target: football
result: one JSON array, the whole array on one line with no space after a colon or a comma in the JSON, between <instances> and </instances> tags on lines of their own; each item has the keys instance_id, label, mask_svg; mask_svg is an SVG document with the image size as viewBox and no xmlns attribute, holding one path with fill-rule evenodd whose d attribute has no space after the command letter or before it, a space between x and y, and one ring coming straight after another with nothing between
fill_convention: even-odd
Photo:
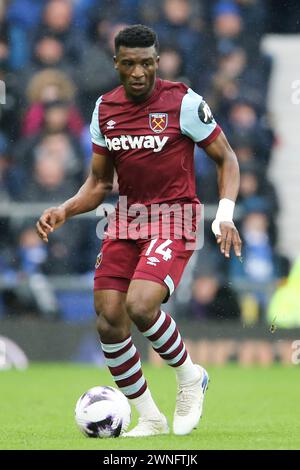
<instances>
[{"instance_id":1,"label":"football","mask_svg":"<svg viewBox=\"0 0 300 470\"><path fill-rule=\"evenodd\" d=\"M108 386L95 386L87 391L78 399L75 410L75 420L81 432L87 437L100 438L118 437L127 429L130 423L131 415L131 409L128 400L118 389Z\"/></svg>"}]
</instances>

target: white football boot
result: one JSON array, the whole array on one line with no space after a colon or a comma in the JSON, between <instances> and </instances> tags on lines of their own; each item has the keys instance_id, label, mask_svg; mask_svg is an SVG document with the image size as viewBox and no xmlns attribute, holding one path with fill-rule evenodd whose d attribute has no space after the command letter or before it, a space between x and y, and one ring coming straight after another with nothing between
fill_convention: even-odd
<instances>
[{"instance_id":1,"label":"white football boot","mask_svg":"<svg viewBox=\"0 0 300 470\"><path fill-rule=\"evenodd\" d=\"M195 365L199 370L199 379L190 383L178 386L178 389L176 401L176 407L174 415L173 428L173 432L177 435L185 435L190 433L198 424L202 414L203 405L205 393L208 386L209 378L207 371L199 365Z\"/></svg>"},{"instance_id":2,"label":"white football boot","mask_svg":"<svg viewBox=\"0 0 300 470\"><path fill-rule=\"evenodd\" d=\"M156 418L152 419L147 417L140 417L137 425L130 431L122 434L122 437L142 437L158 435L163 434L169 434L169 428L166 417L161 413L160 418Z\"/></svg>"}]
</instances>

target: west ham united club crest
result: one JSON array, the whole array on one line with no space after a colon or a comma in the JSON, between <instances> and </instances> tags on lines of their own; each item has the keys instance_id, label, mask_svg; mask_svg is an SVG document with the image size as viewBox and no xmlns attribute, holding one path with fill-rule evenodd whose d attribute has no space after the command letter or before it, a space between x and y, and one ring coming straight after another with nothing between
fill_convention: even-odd
<instances>
[{"instance_id":1,"label":"west ham united club crest","mask_svg":"<svg viewBox=\"0 0 300 470\"><path fill-rule=\"evenodd\" d=\"M166 113L150 113L149 116L149 123L151 130L155 132L155 133L159 133L163 132L166 128L168 124L168 114Z\"/></svg>"},{"instance_id":2,"label":"west ham united club crest","mask_svg":"<svg viewBox=\"0 0 300 470\"><path fill-rule=\"evenodd\" d=\"M95 265L95 269L98 269L102 261L102 252L100 252L97 256L97 257Z\"/></svg>"}]
</instances>

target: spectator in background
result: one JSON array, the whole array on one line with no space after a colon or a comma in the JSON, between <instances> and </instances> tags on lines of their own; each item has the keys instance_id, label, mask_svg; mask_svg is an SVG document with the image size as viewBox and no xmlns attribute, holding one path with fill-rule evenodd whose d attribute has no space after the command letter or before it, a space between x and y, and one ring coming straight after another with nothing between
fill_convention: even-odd
<instances>
[{"instance_id":1,"label":"spectator in background","mask_svg":"<svg viewBox=\"0 0 300 470\"><path fill-rule=\"evenodd\" d=\"M22 285L15 290L15 302L20 304L16 311L24 308L31 312L35 312L52 319L57 317L59 313L59 308L52 286L47 277L43 275L43 268L49 263L49 247L41 245L40 241L33 229L32 224L27 221L20 228L18 240L18 246L16 252L17 257L15 265L15 271L17 278L22 279Z\"/></svg>"},{"instance_id":2,"label":"spectator in background","mask_svg":"<svg viewBox=\"0 0 300 470\"><path fill-rule=\"evenodd\" d=\"M267 16L268 10L265 0L235 0L236 4L238 5L240 14L243 21L244 31L244 42L247 46L247 50L256 53L259 49L260 41L265 30L269 17Z\"/></svg>"},{"instance_id":3,"label":"spectator in background","mask_svg":"<svg viewBox=\"0 0 300 470\"><path fill-rule=\"evenodd\" d=\"M40 20L42 11L48 0L14 0L7 2L1 0L2 4L7 4L7 18L9 25L11 52L10 63L12 70L17 71L22 69L27 66L30 60L32 43L33 41L32 32Z\"/></svg>"},{"instance_id":4,"label":"spectator in background","mask_svg":"<svg viewBox=\"0 0 300 470\"><path fill-rule=\"evenodd\" d=\"M191 83L188 77L183 75L183 59L181 54L179 50L175 47L170 45L171 46L164 46L160 47L160 61L158 74L162 79L166 80L175 81L179 81L184 82L187 86L191 86Z\"/></svg>"},{"instance_id":5,"label":"spectator in background","mask_svg":"<svg viewBox=\"0 0 300 470\"><path fill-rule=\"evenodd\" d=\"M255 208L256 206L264 208L266 216L268 217L268 237L269 235L271 245L274 246L277 239L277 233L276 220L279 210L278 196L272 183L268 181L268 180L264 174L256 164L252 162L253 163L243 164L240 168L241 172L240 189L237 201L240 205L241 209L246 211Z\"/></svg>"},{"instance_id":6,"label":"spectator in background","mask_svg":"<svg viewBox=\"0 0 300 470\"><path fill-rule=\"evenodd\" d=\"M10 197L8 185L7 172L9 165L9 161L7 153L8 153L8 146L7 141L4 135L0 133L0 200L2 203L10 200Z\"/></svg>"},{"instance_id":7,"label":"spectator in background","mask_svg":"<svg viewBox=\"0 0 300 470\"><path fill-rule=\"evenodd\" d=\"M74 67L67 59L65 53L65 47L63 42L51 33L42 31L40 35L37 38L34 47L32 60L22 72L22 77L20 77L20 88L24 89L24 83L26 87L32 78L38 73L44 70L51 69L56 69L62 72L72 80L75 74Z\"/></svg>"},{"instance_id":8,"label":"spectator in background","mask_svg":"<svg viewBox=\"0 0 300 470\"><path fill-rule=\"evenodd\" d=\"M269 324L281 328L300 328L300 317L299 313L300 309L300 298L299 294L300 288L300 257L298 256L295 261L290 272L286 272L286 277L285 282L278 286L269 303L267 313L267 320Z\"/></svg>"},{"instance_id":9,"label":"spectator in background","mask_svg":"<svg viewBox=\"0 0 300 470\"><path fill-rule=\"evenodd\" d=\"M85 164L80 141L83 128L83 122L77 107L73 104L75 93L75 88L72 82L61 72L54 70L46 70L36 75L29 84L27 91L27 96L28 100L31 104L23 120L23 130L24 138L19 140L13 149L14 161L14 165L12 171L12 177L15 182L13 190L13 197L19 200L22 196L22 189L26 183L26 178L31 178L34 158L35 149L40 145L42 140L49 135L57 133L62 134L70 149L70 154L74 156L74 171L73 176L79 184L82 180Z\"/></svg>"},{"instance_id":10,"label":"spectator in background","mask_svg":"<svg viewBox=\"0 0 300 470\"><path fill-rule=\"evenodd\" d=\"M215 166L213 162L207 156L203 150L199 148L195 148L195 154L194 159L195 163L196 183L196 191L201 203L206 204L217 204L219 197L217 181L217 174Z\"/></svg>"},{"instance_id":11,"label":"spectator in background","mask_svg":"<svg viewBox=\"0 0 300 470\"><path fill-rule=\"evenodd\" d=\"M5 91L2 84L1 82L0 117L0 131L5 134L8 139L13 139L17 137L19 130L19 94L17 88L17 82L16 77L11 70L10 61L11 53L11 49L9 41L9 35L8 26L5 17L5 5L3 0L0 0L0 79L5 85ZM5 96L2 95L5 92Z\"/></svg>"},{"instance_id":12,"label":"spectator in background","mask_svg":"<svg viewBox=\"0 0 300 470\"><path fill-rule=\"evenodd\" d=\"M11 201L10 186L9 173L10 165L9 146L8 141L4 133L0 132L0 199L2 206ZM0 276L5 278L6 275L10 276L10 267L9 260L11 253L13 236L9 224L9 216L0 213Z\"/></svg>"},{"instance_id":13,"label":"spectator in background","mask_svg":"<svg viewBox=\"0 0 300 470\"><path fill-rule=\"evenodd\" d=\"M191 0L163 0L162 5L162 14L160 20L156 23L152 25L159 37L161 43L171 44L182 53L184 68L183 73L190 78L192 84L197 83L199 71L205 68L205 44L204 35L202 31L202 26L200 4Z\"/></svg>"},{"instance_id":14,"label":"spectator in background","mask_svg":"<svg viewBox=\"0 0 300 470\"><path fill-rule=\"evenodd\" d=\"M87 34L89 29L91 20L96 10L99 6L99 3L102 3L101 0L76 0L74 3L73 18L74 18L73 22L74 26Z\"/></svg>"},{"instance_id":15,"label":"spectator in background","mask_svg":"<svg viewBox=\"0 0 300 470\"><path fill-rule=\"evenodd\" d=\"M19 238L18 257L19 265L19 269L22 273L30 275L41 271L41 267L46 260L47 256L47 246L41 242L34 229L29 224L21 230Z\"/></svg>"},{"instance_id":16,"label":"spectator in background","mask_svg":"<svg viewBox=\"0 0 300 470\"><path fill-rule=\"evenodd\" d=\"M73 221L72 228L74 229L73 240L67 239L67 234L64 230L60 236L56 236L47 245L41 244L41 240L36 235L36 231L32 228L32 224L27 221L21 226L19 230L17 254L17 270L20 276L31 275L36 273L49 274L58 274L83 272L93 268L93 264L89 267L84 260L78 260L73 256L74 250L79 248L82 244L83 232L79 229L79 225L77 221ZM61 263L65 254L67 258L62 264L64 265L57 271L60 258ZM89 237L85 237L85 241L90 243Z\"/></svg>"},{"instance_id":17,"label":"spectator in background","mask_svg":"<svg viewBox=\"0 0 300 470\"><path fill-rule=\"evenodd\" d=\"M94 247L93 245L94 239L91 238L91 233L89 229L91 224L87 223L85 228L83 228L75 219L68 230L64 229L58 234L56 233L51 242L49 242L48 249L48 256L46 261L43 266L43 273L49 275L60 275L84 273L93 270L94 264L94 258L91 265L91 251ZM74 256L75 253L80 253L80 256ZM96 238L94 230L93 231L94 238ZM98 247L100 242L96 239L98 241ZM70 238L70 232L72 235Z\"/></svg>"},{"instance_id":18,"label":"spectator in background","mask_svg":"<svg viewBox=\"0 0 300 470\"><path fill-rule=\"evenodd\" d=\"M225 284L224 279L218 274L216 274L218 270L212 261L208 264L201 265L201 259L199 265L195 270L192 288L192 297L190 305L187 310L191 319L198 320L207 320L211 321L226 320L238 320L240 317L240 309L236 293L230 286Z\"/></svg>"},{"instance_id":19,"label":"spectator in background","mask_svg":"<svg viewBox=\"0 0 300 470\"><path fill-rule=\"evenodd\" d=\"M35 33L37 38L44 34L49 35L56 39L60 44L61 42L64 52L64 58L70 63L77 67L80 67L82 57L87 47L86 39L82 34L80 30L74 28L73 23L73 3L68 0L49 0L45 6L42 17L42 20Z\"/></svg>"},{"instance_id":20,"label":"spectator in background","mask_svg":"<svg viewBox=\"0 0 300 470\"><path fill-rule=\"evenodd\" d=\"M234 285L238 286L240 282L249 283L252 285L251 292L255 297L262 311L265 308L269 299L269 286L275 279L275 256L268 233L268 228L269 222L266 207L264 201L256 201L254 206L249 205L248 210L242 222L241 232L243 239L243 264L230 257L229 271L229 275Z\"/></svg>"},{"instance_id":21,"label":"spectator in background","mask_svg":"<svg viewBox=\"0 0 300 470\"><path fill-rule=\"evenodd\" d=\"M249 139L253 144L256 157L262 167L266 168L269 162L274 141L274 135L266 120L260 117L257 107L249 100L245 97L238 97L232 104L229 110L227 123L224 123L224 128L232 139L236 139L241 137Z\"/></svg>"},{"instance_id":22,"label":"spectator in background","mask_svg":"<svg viewBox=\"0 0 300 470\"><path fill-rule=\"evenodd\" d=\"M214 31L217 49L220 49L230 41L233 41L241 43L243 30L243 21L238 6L235 2L226 0L221 0L217 2L214 8L213 15L213 31Z\"/></svg>"},{"instance_id":23,"label":"spectator in background","mask_svg":"<svg viewBox=\"0 0 300 470\"><path fill-rule=\"evenodd\" d=\"M118 77L114 68L114 64L112 58L114 54L113 38L122 28L127 26L122 23L112 24L105 19L105 27L101 16L94 26L93 43L84 54L81 67L77 69L76 80L80 93L79 100L81 109L85 118L86 122L89 122L94 105L99 96L111 89L111 87L117 86L119 82Z\"/></svg>"},{"instance_id":24,"label":"spectator in background","mask_svg":"<svg viewBox=\"0 0 300 470\"><path fill-rule=\"evenodd\" d=\"M241 178L238 199L239 203L246 208L251 206L254 207L256 203L260 204L261 202L265 205L266 213L269 217L275 217L278 213L279 207L278 198L274 187L261 172L258 166L254 163L245 163L240 165Z\"/></svg>"},{"instance_id":25,"label":"spectator in background","mask_svg":"<svg viewBox=\"0 0 300 470\"><path fill-rule=\"evenodd\" d=\"M139 22L143 24L158 24L161 18L162 13L161 8L161 0L144 0L140 2L139 11Z\"/></svg>"},{"instance_id":26,"label":"spectator in background","mask_svg":"<svg viewBox=\"0 0 300 470\"><path fill-rule=\"evenodd\" d=\"M230 42L221 45L217 53L217 66L216 70L212 76L211 81L209 85L208 98L216 113L225 119L229 107L232 102L241 96L246 96L248 101L260 106L264 106L265 102L268 83L268 77L263 68L258 57L255 66L250 66L248 60L247 52L239 45Z\"/></svg>"},{"instance_id":27,"label":"spectator in background","mask_svg":"<svg viewBox=\"0 0 300 470\"><path fill-rule=\"evenodd\" d=\"M48 245L43 244L32 227L32 222L28 221L19 226L16 255L16 261L14 265L15 272L22 278L38 273L43 274L68 274L84 273L93 270L94 260L94 255L91 263L91 256L85 257L88 253L88 250L95 241L89 237L91 234L89 221L87 222L88 230L81 230L77 221L72 221L72 232L74 232L71 238L68 231L62 230L60 235L55 235ZM81 249L82 257L74 257L74 252Z\"/></svg>"},{"instance_id":28,"label":"spectator in background","mask_svg":"<svg viewBox=\"0 0 300 470\"><path fill-rule=\"evenodd\" d=\"M97 22L101 18L102 23L120 23L120 22L133 24L141 22L139 11L147 0L76 0L74 7L74 11L75 25L80 27L82 29L89 35L90 29L91 27L93 35L95 17ZM151 0L151 9L155 9L156 7L157 0Z\"/></svg>"},{"instance_id":29,"label":"spectator in background","mask_svg":"<svg viewBox=\"0 0 300 470\"><path fill-rule=\"evenodd\" d=\"M94 24L92 37L93 43L91 50L84 55L82 68L78 69L77 78L78 87L80 91L79 100L80 108L87 123L83 131L81 138L81 142L85 157L86 168L88 167L92 153L89 122L93 111L95 101L106 91L111 88L112 84L118 85L119 79L114 68L114 64L112 58L114 55L114 36L127 25L120 23L113 24L105 15L100 15Z\"/></svg>"},{"instance_id":30,"label":"spectator in background","mask_svg":"<svg viewBox=\"0 0 300 470\"><path fill-rule=\"evenodd\" d=\"M251 139L247 136L234 136L236 137L232 140L231 144L237 156L238 160L240 164L255 163L254 145Z\"/></svg>"},{"instance_id":31,"label":"spectator in background","mask_svg":"<svg viewBox=\"0 0 300 470\"><path fill-rule=\"evenodd\" d=\"M33 146L27 141L24 142L23 146L20 145L18 151L19 164L20 166L23 158L23 183L17 198L25 201L54 202L58 202L71 194L82 181L82 158L77 152L68 134L62 132L52 134L40 135Z\"/></svg>"},{"instance_id":32,"label":"spectator in background","mask_svg":"<svg viewBox=\"0 0 300 470\"><path fill-rule=\"evenodd\" d=\"M263 30L266 13L266 7L261 0L236 0L235 2L231 0L219 0L215 6L213 12L213 28L215 35L216 51L220 51L227 48L231 44L240 45L245 51L250 60L249 61L250 66L260 72L264 79L270 75L270 70L271 62L270 57L261 54L259 48L261 35ZM266 83L262 85L266 88Z\"/></svg>"},{"instance_id":33,"label":"spectator in background","mask_svg":"<svg viewBox=\"0 0 300 470\"><path fill-rule=\"evenodd\" d=\"M7 44L8 44L9 38L9 26L7 21L6 10L7 6L5 0L0 0L0 40ZM3 52L1 51L2 47L0 50L0 60L2 60L1 52L3 55Z\"/></svg>"},{"instance_id":34,"label":"spectator in background","mask_svg":"<svg viewBox=\"0 0 300 470\"><path fill-rule=\"evenodd\" d=\"M44 105L44 130L50 134L68 130L68 126L69 108L70 104L66 101L59 100L55 101L50 101Z\"/></svg>"},{"instance_id":35,"label":"spectator in background","mask_svg":"<svg viewBox=\"0 0 300 470\"><path fill-rule=\"evenodd\" d=\"M9 42L8 38L7 29L5 24L0 24L0 68L2 69L6 69L8 68L9 60L9 56L10 52L9 47L8 41Z\"/></svg>"},{"instance_id":36,"label":"spectator in background","mask_svg":"<svg viewBox=\"0 0 300 470\"><path fill-rule=\"evenodd\" d=\"M80 138L84 124L79 110L75 105L75 99L76 89L74 84L69 77L59 70L53 69L48 69L34 75L28 85L26 94L29 107L23 119L22 133L25 137L34 135L42 129L44 121L45 109L48 103L61 101L65 103L68 108L68 111L66 127L71 134Z\"/></svg>"}]
</instances>

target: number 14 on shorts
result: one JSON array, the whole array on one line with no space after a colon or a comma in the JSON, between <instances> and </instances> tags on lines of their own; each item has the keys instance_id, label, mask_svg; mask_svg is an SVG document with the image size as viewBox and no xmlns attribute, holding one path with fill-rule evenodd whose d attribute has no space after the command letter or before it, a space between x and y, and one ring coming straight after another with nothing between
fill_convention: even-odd
<instances>
[{"instance_id":1,"label":"number 14 on shorts","mask_svg":"<svg viewBox=\"0 0 300 470\"><path fill-rule=\"evenodd\" d=\"M163 243L159 243L161 242L157 238L152 240L145 254L146 258L147 257L154 253L159 254L163 256L163 260L166 261L170 260L172 257L172 251L169 247L173 242L173 241L169 239L164 241ZM156 246L158 241L159 242L158 246Z\"/></svg>"}]
</instances>

